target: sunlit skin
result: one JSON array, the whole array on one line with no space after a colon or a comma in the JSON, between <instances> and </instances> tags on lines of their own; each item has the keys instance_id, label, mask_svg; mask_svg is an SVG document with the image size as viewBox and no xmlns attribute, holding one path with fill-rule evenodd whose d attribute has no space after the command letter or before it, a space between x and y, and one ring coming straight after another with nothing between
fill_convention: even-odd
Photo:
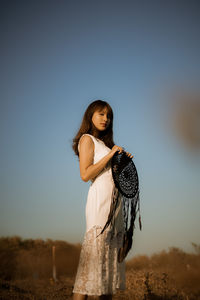
<instances>
[{"instance_id":1,"label":"sunlit skin","mask_svg":"<svg viewBox=\"0 0 200 300\"><path fill-rule=\"evenodd\" d=\"M95 111L92 117L92 121L95 126L97 130L102 131L103 131L109 126L110 122L110 118L109 116L107 107L103 108L105 109L99 111ZM130 156L128 157L133 158L133 154L132 156L129 152L126 152L127 156ZM123 149L122 147L116 146L118 147L120 151L119 151L120 153Z\"/></svg>"},{"instance_id":2,"label":"sunlit skin","mask_svg":"<svg viewBox=\"0 0 200 300\"><path fill-rule=\"evenodd\" d=\"M86 182L92 178L93 178L98 175L100 171L104 168L107 163L112 157L117 150L120 154L123 150L124 151L122 147L115 145L114 145L109 153L98 162L95 164L93 164L94 149L94 145L90 137L86 136L84 136L80 144L80 151L79 155L80 161L80 173L82 180L86 181ZM102 110L93 112L92 121L98 132L106 130L110 123L110 118L109 116L107 107L106 107ZM76 293L73 293L73 300L85 300L89 298L87 297L89 296ZM108 300L112 300L112 295L103 295L96 297L96 299ZM126 152L127 155L132 158L133 156L128 152Z\"/></svg>"},{"instance_id":3,"label":"sunlit skin","mask_svg":"<svg viewBox=\"0 0 200 300\"><path fill-rule=\"evenodd\" d=\"M110 118L108 114L108 110L106 106L103 110L99 111L95 111L92 117L92 121L95 126L97 130L102 131L103 131L109 126L110 122Z\"/></svg>"}]
</instances>

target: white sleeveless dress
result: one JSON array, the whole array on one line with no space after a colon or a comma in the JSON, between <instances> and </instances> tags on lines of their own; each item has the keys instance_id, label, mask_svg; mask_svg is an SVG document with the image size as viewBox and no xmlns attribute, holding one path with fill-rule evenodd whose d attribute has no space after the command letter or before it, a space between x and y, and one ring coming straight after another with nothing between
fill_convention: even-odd
<instances>
[{"instance_id":1,"label":"white sleeveless dress","mask_svg":"<svg viewBox=\"0 0 200 300\"><path fill-rule=\"evenodd\" d=\"M111 239L111 227L109 226L102 234L98 236L106 223L110 209L112 194L115 187L112 176L111 165L110 160L107 165L95 179L93 179L89 189L88 194L85 213L86 213L86 230L81 249L79 263L74 285L73 292L86 295L116 294L116 289L125 290L125 261L118 263L117 259L118 249L122 246L124 229L122 207L120 200L115 215L115 226L114 237ZM91 137L94 143L94 158L93 163L96 163L112 150L106 146L103 141L100 140L89 134L86 134Z\"/></svg>"}]
</instances>

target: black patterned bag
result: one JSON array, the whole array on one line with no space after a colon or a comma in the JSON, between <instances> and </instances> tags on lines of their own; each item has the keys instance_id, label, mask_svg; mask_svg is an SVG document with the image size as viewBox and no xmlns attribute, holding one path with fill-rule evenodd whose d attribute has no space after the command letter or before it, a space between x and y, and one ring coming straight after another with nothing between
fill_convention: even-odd
<instances>
[{"instance_id":1,"label":"black patterned bag","mask_svg":"<svg viewBox=\"0 0 200 300\"><path fill-rule=\"evenodd\" d=\"M108 227L110 223L114 225L113 219L118 203L120 197L122 199L124 220L124 225L125 231L123 239L123 246L119 249L118 256L118 262L122 262L124 260L132 246L132 242L135 225L134 226L136 216L139 209L139 225L140 231L142 228L141 217L140 213L139 180L137 170L135 165L132 159L128 157L125 151L120 152L122 153L116 152L112 158L111 162L112 174L115 185L115 192L112 199L109 216L107 221L101 233ZM121 197L118 196L121 194Z\"/></svg>"}]
</instances>

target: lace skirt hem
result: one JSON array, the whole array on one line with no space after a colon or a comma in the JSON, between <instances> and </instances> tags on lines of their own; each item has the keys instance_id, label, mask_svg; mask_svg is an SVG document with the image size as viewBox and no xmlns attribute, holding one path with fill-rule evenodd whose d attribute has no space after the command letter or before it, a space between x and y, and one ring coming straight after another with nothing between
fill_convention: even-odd
<instances>
[{"instance_id":1,"label":"lace skirt hem","mask_svg":"<svg viewBox=\"0 0 200 300\"><path fill-rule=\"evenodd\" d=\"M118 288L120 290L125 290L125 262L120 263L119 264L117 260L118 250L122 245L123 233L122 231L116 233L113 238L109 226L104 232L104 233L98 236L102 228L99 226L93 226L85 235L82 246L80 256L79 263L74 286L73 293L77 293L85 295L97 295L95 296L110 294L115 294Z\"/></svg>"},{"instance_id":2,"label":"lace skirt hem","mask_svg":"<svg viewBox=\"0 0 200 300\"><path fill-rule=\"evenodd\" d=\"M118 290L122 290L121 291L126 289L125 286L123 287L116 287L115 290L108 291L106 290L102 290L98 293L99 292L91 293L90 291L75 289L73 289L73 293L76 293L84 295L93 296L109 295L111 295L112 293L112 295L116 294Z\"/></svg>"}]
</instances>

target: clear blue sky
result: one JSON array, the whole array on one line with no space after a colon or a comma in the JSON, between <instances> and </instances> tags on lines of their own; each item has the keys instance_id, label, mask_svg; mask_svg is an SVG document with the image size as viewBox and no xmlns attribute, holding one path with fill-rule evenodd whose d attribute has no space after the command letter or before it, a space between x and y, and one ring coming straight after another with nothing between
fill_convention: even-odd
<instances>
[{"instance_id":1,"label":"clear blue sky","mask_svg":"<svg viewBox=\"0 0 200 300\"><path fill-rule=\"evenodd\" d=\"M135 156L134 161L137 167L140 181L141 209L143 228L140 232L137 220L133 248L130 255L154 253L172 246L179 247L187 251L192 251L191 242L200 243L199 229L200 225L200 188L199 184L200 172L199 155L192 154L179 139L175 137L169 125L171 116L173 99L167 99L172 90L189 89L199 89L200 77L200 29L200 10L199 1L79 1L1 1L0 17L1 29L0 84L0 120L1 124L0 171L0 236L20 235L24 238L61 239L74 243L82 242L85 230L85 206L89 184L80 180L78 160L71 148L71 142L79 127L84 112L90 102L99 98L109 102L114 112L114 137L115 143L124 147Z\"/></svg>"}]
</instances>

